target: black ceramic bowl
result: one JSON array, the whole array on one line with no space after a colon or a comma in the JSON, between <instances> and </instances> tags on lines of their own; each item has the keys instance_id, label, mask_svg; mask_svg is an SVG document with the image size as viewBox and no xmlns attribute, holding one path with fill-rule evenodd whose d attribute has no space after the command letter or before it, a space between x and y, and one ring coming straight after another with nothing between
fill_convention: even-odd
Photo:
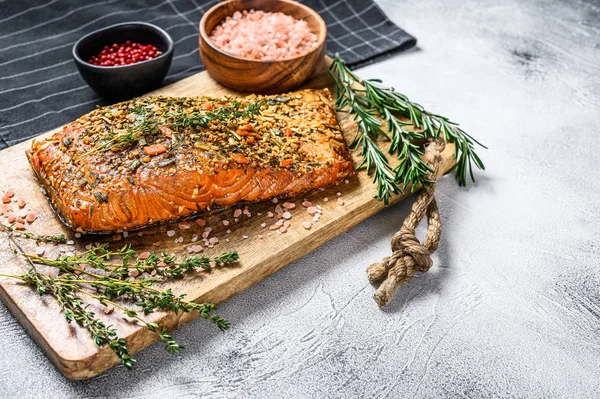
<instances>
[{"instance_id":1,"label":"black ceramic bowl","mask_svg":"<svg viewBox=\"0 0 600 399\"><path fill-rule=\"evenodd\" d=\"M168 72L173 56L173 42L170 36L162 29L154 25L140 22L130 22L110 26L91 33L83 37L74 45L72 53L79 72L88 85L102 96L115 99L123 99L128 98L151 91L159 86ZM106 45L125 42L126 40L153 45L163 54L155 58L132 64L120 66L97 66L87 62L93 55L97 55Z\"/></svg>"}]
</instances>

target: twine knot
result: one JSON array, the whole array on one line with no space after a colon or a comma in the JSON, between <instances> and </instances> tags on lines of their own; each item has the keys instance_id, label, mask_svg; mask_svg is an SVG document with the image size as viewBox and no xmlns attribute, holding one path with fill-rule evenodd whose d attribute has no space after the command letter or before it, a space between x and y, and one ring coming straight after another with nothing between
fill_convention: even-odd
<instances>
[{"instance_id":1,"label":"twine knot","mask_svg":"<svg viewBox=\"0 0 600 399\"><path fill-rule=\"evenodd\" d=\"M424 161L432 168L427 177L432 183L421 192L413 204L411 212L405 219L401 228L394 236L391 243L392 255L384 258L380 262L370 265L367 270L369 281L373 283L383 280L381 284L374 295L374 299L381 308L390 302L399 286L410 280L417 271L424 272L428 271L433 264L431 256L438 247L441 231L441 222L434 194L435 190L437 177L442 160L441 153L445 147L445 142L439 139L430 142L425 151ZM425 240L421 243L415 235L415 230L425 216L428 224Z\"/></svg>"}]
</instances>

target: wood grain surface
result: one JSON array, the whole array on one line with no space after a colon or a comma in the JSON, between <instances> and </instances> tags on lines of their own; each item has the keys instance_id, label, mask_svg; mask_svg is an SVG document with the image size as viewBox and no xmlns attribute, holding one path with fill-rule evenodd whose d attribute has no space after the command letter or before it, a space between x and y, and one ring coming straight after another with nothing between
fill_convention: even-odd
<instances>
[{"instance_id":1,"label":"wood grain surface","mask_svg":"<svg viewBox=\"0 0 600 399\"><path fill-rule=\"evenodd\" d=\"M204 217L212 228L211 235L220 239L214 248L204 250L203 255L217 255L228 250L237 250L240 256L239 265L212 271L193 273L183 279L166 282L161 288L171 287L178 294L186 294L188 300L220 303L248 288L290 263L383 209L383 204L373 199L375 188L366 172L362 171L347 183L300 198L295 198L296 208L292 209L291 226L285 234L277 234L267 228L276 221L267 217L267 212L273 211L276 205L271 202L249 205L250 217L242 215L236 223L232 214L237 207ZM117 357L107 348L99 348L92 341L87 331L74 324L67 324L53 298L38 296L32 289L5 278L0 278L0 297L7 307L65 376L74 379L85 379L96 375L119 363ZM43 234L66 234L74 240L74 245L43 245L46 250L45 256L54 257L63 252L82 250L91 242L115 242L115 246L130 242L137 251L162 250L181 256L188 255L187 247L193 244L192 236L203 232L204 228L193 222L189 230L181 231L176 223L145 229L142 236L132 232L128 237L96 236L76 238L60 222L50 208L31 170L23 152L31 143L26 142L0 152L0 192L10 188L28 201L27 207L36 211L39 217L27 231ZM176 96L213 95L241 95L219 85L207 73L203 72L151 93ZM107 322L116 326L120 335L126 339L132 354L157 341L158 336L116 313L105 315L101 307L92 305L90 309L96 312ZM0 235L0 264L2 273L21 273L27 270L25 262L11 250L6 235ZM172 330L192 320L196 314L156 313L147 318ZM323 217L308 230L302 227L302 222L311 221L312 217L301 204L304 198L323 207ZM333 83L324 69L302 87L310 88L331 88ZM346 114L339 112L338 117L347 141L351 139L355 130L354 124ZM453 146L448 144L443 154L443 164L439 173L447 172L454 163ZM22 239L25 252L36 251L36 244ZM394 202L406 197L409 193L393 198ZM166 233L172 229L177 233L169 238ZM183 237L183 243L173 243L178 237ZM232 222L227 227L222 224L223 219ZM355 162L360 161L354 152ZM343 199L343 206L337 199Z\"/></svg>"}]
</instances>

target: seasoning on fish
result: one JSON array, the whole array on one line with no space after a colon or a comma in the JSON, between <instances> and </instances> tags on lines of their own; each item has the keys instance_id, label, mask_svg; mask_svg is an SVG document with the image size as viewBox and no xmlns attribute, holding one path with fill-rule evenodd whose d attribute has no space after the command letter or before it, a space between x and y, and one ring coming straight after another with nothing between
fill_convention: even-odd
<instances>
[{"instance_id":1,"label":"seasoning on fish","mask_svg":"<svg viewBox=\"0 0 600 399\"><path fill-rule=\"evenodd\" d=\"M240 203L295 196L310 190L341 182L355 173L351 159L331 105L331 94L326 90L304 90L280 96L251 96L243 98L192 97L188 98L144 97L97 109L69 124L61 131L42 141L34 141L27 155L55 210L65 224L79 232L109 233L139 228L156 223L189 217L199 212L216 210Z\"/></svg>"}]
</instances>

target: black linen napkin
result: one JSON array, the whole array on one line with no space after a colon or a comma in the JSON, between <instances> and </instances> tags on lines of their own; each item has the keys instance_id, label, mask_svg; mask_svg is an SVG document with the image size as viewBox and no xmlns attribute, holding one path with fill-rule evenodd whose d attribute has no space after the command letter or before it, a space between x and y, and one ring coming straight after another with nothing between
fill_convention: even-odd
<instances>
[{"instance_id":1,"label":"black linen napkin","mask_svg":"<svg viewBox=\"0 0 600 399\"><path fill-rule=\"evenodd\" d=\"M200 60L198 48L198 24L204 12L218 2L217 0L103 0L92 2L83 2L76 0L10 0L0 2L0 149L13 145L71 121L93 109L97 105L108 104L87 86L80 76L72 59L71 50L76 41L87 33L113 24L131 21L144 21L160 26L171 35L175 43L175 53L172 65L164 84L168 84L204 70ZM392 23L372 0L306 0L302 2L319 12L328 26L327 51L329 55L339 54L351 66L364 65L393 52L405 50L415 46L416 39Z\"/></svg>"}]
</instances>

